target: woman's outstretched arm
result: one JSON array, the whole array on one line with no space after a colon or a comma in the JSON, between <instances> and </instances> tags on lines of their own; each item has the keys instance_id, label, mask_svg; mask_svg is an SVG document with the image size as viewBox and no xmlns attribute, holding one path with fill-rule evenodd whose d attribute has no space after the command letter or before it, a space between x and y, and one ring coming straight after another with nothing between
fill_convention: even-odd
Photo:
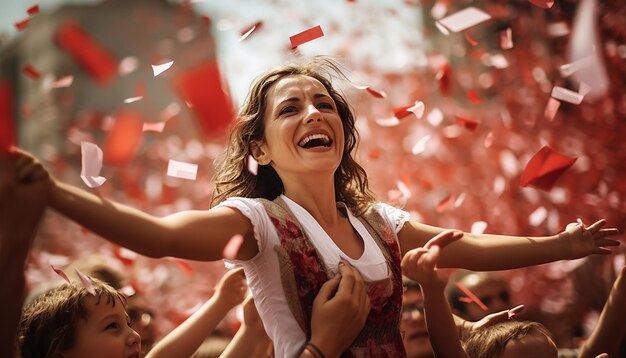
<instances>
[{"instance_id":1,"label":"woman's outstretched arm","mask_svg":"<svg viewBox=\"0 0 626 358\"><path fill-rule=\"evenodd\" d=\"M156 217L130 207L97 196L85 190L58 181L50 176L43 179L49 181L49 206L73 221L108 240L150 257L172 256L187 259L211 261L221 259L223 249L234 235L241 234L245 239L236 258L243 260L251 259L258 251L251 222L237 210L228 208L216 208L205 211L187 211L176 213L166 217ZM32 174L43 167L36 159L26 152L18 151L18 180L27 182Z\"/></svg>"},{"instance_id":2,"label":"woman's outstretched arm","mask_svg":"<svg viewBox=\"0 0 626 358\"><path fill-rule=\"evenodd\" d=\"M611 254L607 247L618 246L620 242L607 237L618 234L617 228L601 229L605 222L601 220L587 227L580 223L571 225L563 232L557 235L540 237L528 237L464 233L463 238L451 244L442 252L439 261L440 267L455 267L478 271L485 271L510 269L546 263L564 259L574 259L583 257L593 254ZM446 230L445 229L413 222L407 222L398 234L403 254L412 249L421 247L431 238Z\"/></svg>"}]
</instances>

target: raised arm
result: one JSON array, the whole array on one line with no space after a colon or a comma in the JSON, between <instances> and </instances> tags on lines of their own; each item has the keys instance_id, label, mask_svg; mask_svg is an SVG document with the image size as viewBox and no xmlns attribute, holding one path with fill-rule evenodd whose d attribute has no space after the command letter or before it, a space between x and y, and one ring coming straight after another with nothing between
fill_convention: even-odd
<instances>
[{"instance_id":1,"label":"raised arm","mask_svg":"<svg viewBox=\"0 0 626 358\"><path fill-rule=\"evenodd\" d=\"M439 261L439 267L449 267L464 268L477 271L504 270L546 263L564 259L573 259L587 256L591 254L609 254L607 247L616 246L620 243L607 237L618 234L617 228L602 229L605 220L601 220L587 227L580 223L571 225L563 232L557 235L541 237L527 237L465 233L462 239L453 243L442 252ZM413 222L407 222L398 234L403 254L414 248L422 247L431 238L441 233L445 229Z\"/></svg>"},{"instance_id":2,"label":"raised arm","mask_svg":"<svg viewBox=\"0 0 626 358\"><path fill-rule=\"evenodd\" d=\"M205 211L185 211L161 218L152 216L141 211L97 196L77 187L62 183L49 176L49 206L72 220L106 239L144 255L151 257L173 256L187 259L211 261L221 259L223 249L234 234L244 235L244 242L239 250L238 259L245 260L252 258L258 251L250 221L237 210L228 208L216 208ZM19 160L32 169L17 179L21 181L29 181L29 173L44 167L30 154L18 151Z\"/></svg>"},{"instance_id":3,"label":"raised arm","mask_svg":"<svg viewBox=\"0 0 626 358\"><path fill-rule=\"evenodd\" d=\"M20 168L15 165L15 158L3 152L0 156L0 285L0 318L0 357L13 357L15 346L15 337L17 326L22 310L25 283L24 268L28 255L31 243L35 236L40 219L45 209L47 191L43 182L38 178L42 173L32 172L33 181L22 184L17 184L16 175Z\"/></svg>"},{"instance_id":4,"label":"raised arm","mask_svg":"<svg viewBox=\"0 0 626 358\"><path fill-rule=\"evenodd\" d=\"M231 309L242 302L245 296L247 285L243 273L243 269L237 269L228 272L222 277L216 287L215 294L196 312L155 345L146 357L147 358L190 357L198 348L209 334L216 328L219 323Z\"/></svg>"},{"instance_id":5,"label":"raised arm","mask_svg":"<svg viewBox=\"0 0 626 358\"><path fill-rule=\"evenodd\" d=\"M438 275L435 268L440 255L440 244L446 233L442 233L431 240L423 247L411 250L404 256L401 264L404 275L420 284L424 302L424 311L427 328L433 351L436 357L469 357L462 347L457 326L444 293L446 280ZM460 235L453 236L449 234L450 240L460 240ZM444 241L445 246L452 244Z\"/></svg>"},{"instance_id":6,"label":"raised arm","mask_svg":"<svg viewBox=\"0 0 626 358\"><path fill-rule=\"evenodd\" d=\"M626 323L623 321L626 316L626 265L614 283L609 296L602 311L597 325L593 332L582 348L579 357L584 358L588 357L592 358L602 353L607 353L611 357L618 357L620 346L626 338Z\"/></svg>"}]
</instances>

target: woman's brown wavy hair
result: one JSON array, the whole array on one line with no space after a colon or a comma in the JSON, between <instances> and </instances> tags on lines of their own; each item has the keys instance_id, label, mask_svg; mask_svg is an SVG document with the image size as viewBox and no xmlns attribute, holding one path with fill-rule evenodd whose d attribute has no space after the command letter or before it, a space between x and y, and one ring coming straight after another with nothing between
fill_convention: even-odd
<instances>
[{"instance_id":1,"label":"woman's brown wavy hair","mask_svg":"<svg viewBox=\"0 0 626 358\"><path fill-rule=\"evenodd\" d=\"M251 153L251 142L264 139L264 115L266 110L268 90L276 83L287 76L301 75L311 77L321 82L336 103L338 113L342 121L345 140L345 147L340 164L334 175L336 201L344 202L356 215L362 214L375 199L373 194L369 188L366 172L352 157L358 143L358 134L355 127L355 119L351 109L346 100L331 84L334 75L341 79L348 80L338 63L326 57L314 57L298 65L288 65L271 70L259 77L252 86L249 94L239 113L231 132L225 156L216 166L216 173L213 179L215 190L211 205L213 206L230 197L242 197L274 199L283 193L284 188L281 180L271 165L259 166L257 176L251 174L247 168L248 157Z\"/></svg>"}]
</instances>

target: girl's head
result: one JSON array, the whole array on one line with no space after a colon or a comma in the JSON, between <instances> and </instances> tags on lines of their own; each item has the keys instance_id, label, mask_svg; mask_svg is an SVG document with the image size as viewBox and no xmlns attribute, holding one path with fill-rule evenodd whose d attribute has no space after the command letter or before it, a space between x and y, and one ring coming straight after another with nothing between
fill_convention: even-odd
<instances>
[{"instance_id":1,"label":"girl's head","mask_svg":"<svg viewBox=\"0 0 626 358\"><path fill-rule=\"evenodd\" d=\"M80 283L64 284L54 288L39 296L24 308L18 327L17 338L19 347L24 358L37 357L73 357L88 356L92 358L101 357L140 357L140 340L138 334L129 327L128 316L125 311L126 299L123 295L104 282L91 278L96 295L91 295Z\"/></svg>"},{"instance_id":2,"label":"girl's head","mask_svg":"<svg viewBox=\"0 0 626 358\"><path fill-rule=\"evenodd\" d=\"M265 142L268 105L272 93L271 89L283 80L299 76L305 76L319 81L334 102L335 110L340 119L343 132L343 149L340 162L334 173L334 183L336 200L345 202L352 211L362 213L374 199L369 189L365 172L356 162L353 157L358 141L354 116L345 98L331 85L333 75L346 79L338 64L326 58L315 57L299 65L284 66L269 71L255 81L245 102L240 111L236 122L232 130L225 157L217 167L214 181L216 188L212 204L214 205L229 197L236 196L265 198L272 200L284 191L283 182L271 164L259 166L257 176L250 173L247 167L248 156L253 154L253 146Z\"/></svg>"},{"instance_id":3,"label":"girl's head","mask_svg":"<svg viewBox=\"0 0 626 358\"><path fill-rule=\"evenodd\" d=\"M473 358L507 358L520 357L555 358L558 356L557 347L552 339L549 331L540 323L527 321L506 321L488 327L482 328L472 333L464 342L464 347L469 356Z\"/></svg>"}]
</instances>

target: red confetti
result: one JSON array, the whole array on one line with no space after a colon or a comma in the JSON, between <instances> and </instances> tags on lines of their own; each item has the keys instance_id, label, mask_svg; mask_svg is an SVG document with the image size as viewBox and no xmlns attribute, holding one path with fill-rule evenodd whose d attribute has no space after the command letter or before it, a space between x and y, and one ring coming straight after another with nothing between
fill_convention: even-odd
<instances>
[{"instance_id":1,"label":"red confetti","mask_svg":"<svg viewBox=\"0 0 626 358\"><path fill-rule=\"evenodd\" d=\"M437 205L436 210L436 212L440 213L446 210L449 206L453 204L455 200L455 196L451 194L450 195L441 200Z\"/></svg>"},{"instance_id":2,"label":"red confetti","mask_svg":"<svg viewBox=\"0 0 626 358\"><path fill-rule=\"evenodd\" d=\"M481 122L458 114L455 116L458 124L463 126L467 129L471 131L475 131L480 123Z\"/></svg>"},{"instance_id":3,"label":"red confetti","mask_svg":"<svg viewBox=\"0 0 626 358\"><path fill-rule=\"evenodd\" d=\"M95 81L101 84L105 84L109 82L117 75L119 61L95 39L90 36L80 25L72 22L66 22L58 26L55 38L60 47L72 57Z\"/></svg>"},{"instance_id":4,"label":"red confetti","mask_svg":"<svg viewBox=\"0 0 626 358\"><path fill-rule=\"evenodd\" d=\"M376 91L369 87L367 87L366 90L373 96L377 98L385 98L386 96L386 94L385 93L381 91L381 92Z\"/></svg>"},{"instance_id":5,"label":"red confetti","mask_svg":"<svg viewBox=\"0 0 626 358\"><path fill-rule=\"evenodd\" d=\"M55 273L65 280L67 283L71 284L71 282L68 277L61 269L57 268L52 265L50 265L52 269L53 269Z\"/></svg>"},{"instance_id":6,"label":"red confetti","mask_svg":"<svg viewBox=\"0 0 626 358\"><path fill-rule=\"evenodd\" d=\"M28 18L21 21L15 23L14 25L17 31L22 31L28 27L30 20Z\"/></svg>"},{"instance_id":7,"label":"red confetti","mask_svg":"<svg viewBox=\"0 0 626 358\"><path fill-rule=\"evenodd\" d=\"M83 286L91 295L95 296L95 289L91 280L91 279L76 268L75 271L79 278Z\"/></svg>"},{"instance_id":8,"label":"red confetti","mask_svg":"<svg viewBox=\"0 0 626 358\"><path fill-rule=\"evenodd\" d=\"M0 82L0 154L9 152L8 151L10 147L16 144L15 129L15 119L13 113L13 93L11 85L9 81L4 81L4 80Z\"/></svg>"},{"instance_id":9,"label":"red confetti","mask_svg":"<svg viewBox=\"0 0 626 358\"><path fill-rule=\"evenodd\" d=\"M242 235L238 234L232 237L224 248L222 254L223 258L232 260L236 258L240 248L243 243L244 239Z\"/></svg>"},{"instance_id":10,"label":"red confetti","mask_svg":"<svg viewBox=\"0 0 626 358\"><path fill-rule=\"evenodd\" d=\"M574 164L577 159L576 157L569 157L559 153L547 146L545 146L531 158L521 175L520 184L523 187L529 186L544 190L550 190L554 185L556 181L563 173L567 169Z\"/></svg>"},{"instance_id":11,"label":"red confetti","mask_svg":"<svg viewBox=\"0 0 626 358\"><path fill-rule=\"evenodd\" d=\"M192 109L197 117L206 136L213 136L224 131L234 118L234 113L230 98L222 85L220 72L216 62L213 59L197 67L182 73L175 78L175 85L182 98L192 106Z\"/></svg>"},{"instance_id":12,"label":"red confetti","mask_svg":"<svg viewBox=\"0 0 626 358\"><path fill-rule=\"evenodd\" d=\"M324 36L323 32L320 25L314 27L299 33L290 37L290 41L291 43L292 49L297 47L305 43Z\"/></svg>"},{"instance_id":13,"label":"red confetti","mask_svg":"<svg viewBox=\"0 0 626 358\"><path fill-rule=\"evenodd\" d=\"M487 311L488 311L488 307L475 295L468 289L465 286L458 282L455 282L455 285L464 293L465 293L470 300L478 305L482 310Z\"/></svg>"},{"instance_id":14,"label":"red confetti","mask_svg":"<svg viewBox=\"0 0 626 358\"><path fill-rule=\"evenodd\" d=\"M471 103L478 104L482 102L481 97L473 90L469 90L466 92L466 96Z\"/></svg>"},{"instance_id":15,"label":"red confetti","mask_svg":"<svg viewBox=\"0 0 626 358\"><path fill-rule=\"evenodd\" d=\"M252 33L261 28L263 23L260 21L241 31L241 35L239 41L242 41L249 37Z\"/></svg>"},{"instance_id":16,"label":"red confetti","mask_svg":"<svg viewBox=\"0 0 626 358\"><path fill-rule=\"evenodd\" d=\"M560 106L561 102L551 97L548 102L544 111L544 116L546 120L551 121L553 120Z\"/></svg>"},{"instance_id":17,"label":"red confetti","mask_svg":"<svg viewBox=\"0 0 626 358\"><path fill-rule=\"evenodd\" d=\"M450 75L450 68L448 64L446 62L441 68L439 72L437 73L436 78L439 82L440 92L444 95L449 95L450 93L451 82Z\"/></svg>"},{"instance_id":18,"label":"red confetti","mask_svg":"<svg viewBox=\"0 0 626 358\"><path fill-rule=\"evenodd\" d=\"M39 5L34 5L27 9L27 13L32 16L38 13L39 13L40 7L39 9Z\"/></svg>"},{"instance_id":19,"label":"red confetti","mask_svg":"<svg viewBox=\"0 0 626 358\"><path fill-rule=\"evenodd\" d=\"M28 64L26 64L23 69L23 73L27 75L29 77L33 79L39 79L41 75L40 74L32 65Z\"/></svg>"},{"instance_id":20,"label":"red confetti","mask_svg":"<svg viewBox=\"0 0 626 358\"><path fill-rule=\"evenodd\" d=\"M142 133L144 122L139 114L128 111L124 111L117 116L115 121L105 140L103 152L104 152L104 162L109 165L115 165L122 166L127 164L133 159L142 139Z\"/></svg>"},{"instance_id":21,"label":"red confetti","mask_svg":"<svg viewBox=\"0 0 626 358\"><path fill-rule=\"evenodd\" d=\"M500 47L503 49L509 49L513 48L512 34L512 30L508 27L507 29L500 32Z\"/></svg>"},{"instance_id":22,"label":"red confetti","mask_svg":"<svg viewBox=\"0 0 626 358\"><path fill-rule=\"evenodd\" d=\"M473 46L475 46L479 43L471 37L467 32L464 32L464 36L467 41Z\"/></svg>"}]
</instances>

